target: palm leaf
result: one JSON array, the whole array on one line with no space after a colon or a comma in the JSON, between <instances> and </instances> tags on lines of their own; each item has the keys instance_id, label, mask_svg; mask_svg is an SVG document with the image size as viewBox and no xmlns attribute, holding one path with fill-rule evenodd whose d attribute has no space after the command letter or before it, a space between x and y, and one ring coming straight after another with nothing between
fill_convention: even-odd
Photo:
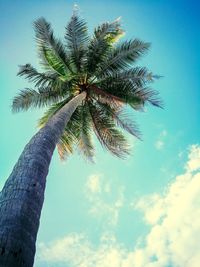
<instances>
[{"instance_id":1,"label":"palm leaf","mask_svg":"<svg viewBox=\"0 0 200 267\"><path fill-rule=\"evenodd\" d=\"M50 85L57 77L58 76L54 73L49 72L43 73L38 72L36 69L29 64L25 64L27 65L21 65L19 71L17 75L20 76L25 76L25 78L27 78L29 82L34 82L36 87L50 86Z\"/></svg>"},{"instance_id":2,"label":"palm leaf","mask_svg":"<svg viewBox=\"0 0 200 267\"><path fill-rule=\"evenodd\" d=\"M60 154L61 159L66 159L66 158L69 154L73 152L73 146L77 146L79 143L80 138L82 129L82 124L81 117L82 107L80 106L75 110L70 119L64 130L64 132L60 140L58 148L59 156Z\"/></svg>"},{"instance_id":3,"label":"palm leaf","mask_svg":"<svg viewBox=\"0 0 200 267\"><path fill-rule=\"evenodd\" d=\"M45 111L43 116L39 119L38 123L38 127L41 128L45 126L45 125L52 116L57 112L67 103L72 99L72 97L68 97L68 98L58 103L54 104L53 104L48 108L49 109Z\"/></svg>"},{"instance_id":4,"label":"palm leaf","mask_svg":"<svg viewBox=\"0 0 200 267\"><path fill-rule=\"evenodd\" d=\"M114 123L112 119L109 117L100 109L96 106L91 103L89 105L91 117L92 117L93 125L94 130L98 139L102 145L104 147L114 155L118 157L124 158L125 157L129 154L129 146L127 141L123 134L117 129L116 128Z\"/></svg>"},{"instance_id":5,"label":"palm leaf","mask_svg":"<svg viewBox=\"0 0 200 267\"><path fill-rule=\"evenodd\" d=\"M39 52L39 56L41 60L41 64L48 70L54 70L61 75L65 76L66 75L70 75L69 70L71 73L70 61L66 53L65 49L63 45L59 39L55 38L53 31L50 24L43 17L41 18L40 18L34 22L34 27L36 35L36 40L38 44ZM51 65L51 62L53 62L53 65Z\"/></svg>"},{"instance_id":6,"label":"palm leaf","mask_svg":"<svg viewBox=\"0 0 200 267\"><path fill-rule=\"evenodd\" d=\"M38 93L36 90L28 88L21 90L18 96L14 97L12 105L12 110L13 112L17 112L21 110L27 110L31 107L43 107L48 105L59 101L63 99L63 97L68 94L67 93L66 91L53 91L51 87L48 87L44 88L40 88Z\"/></svg>"},{"instance_id":7,"label":"palm leaf","mask_svg":"<svg viewBox=\"0 0 200 267\"><path fill-rule=\"evenodd\" d=\"M86 158L92 162L93 162L94 154L94 147L91 138L91 118L88 105L84 105L86 106L82 106L81 123L81 130L79 138L78 146L80 151Z\"/></svg>"},{"instance_id":8,"label":"palm leaf","mask_svg":"<svg viewBox=\"0 0 200 267\"><path fill-rule=\"evenodd\" d=\"M65 160L67 157L68 156L73 153L73 146L72 146L74 141L73 138L72 139L70 135L63 134L60 139L57 145L58 152L61 160Z\"/></svg>"},{"instance_id":9,"label":"palm leaf","mask_svg":"<svg viewBox=\"0 0 200 267\"><path fill-rule=\"evenodd\" d=\"M60 157L63 161L69 154L73 153L73 146L78 143L79 138L80 134L81 123L79 120L80 114L80 110L81 109L77 108L71 117L68 123L65 128L64 132L61 137L59 141L57 146ZM38 125L40 128L45 126L52 116L56 114L63 106L71 100L70 96L68 99L52 105L44 114L40 119L38 123Z\"/></svg>"},{"instance_id":10,"label":"palm leaf","mask_svg":"<svg viewBox=\"0 0 200 267\"><path fill-rule=\"evenodd\" d=\"M121 98L109 93L94 85L93 85L89 87L89 96L90 98L102 103L106 103L111 106L115 108L121 107L124 103L124 100Z\"/></svg>"},{"instance_id":11,"label":"palm leaf","mask_svg":"<svg viewBox=\"0 0 200 267\"><path fill-rule=\"evenodd\" d=\"M158 95L158 92L148 87L144 86L137 87L139 86L130 80L126 80L124 81L120 81L115 83L105 82L101 84L102 86L102 90L117 97L123 101L123 102L128 104L132 107L137 110L143 107L145 103L149 103L155 106L163 108L163 104L161 100Z\"/></svg>"},{"instance_id":12,"label":"palm leaf","mask_svg":"<svg viewBox=\"0 0 200 267\"><path fill-rule=\"evenodd\" d=\"M84 20L80 19L76 13L74 13L70 21L66 27L65 40L66 40L68 52L70 56L70 59L73 64L76 71L81 71L82 66L83 62L83 58L88 40L87 28L87 24Z\"/></svg>"},{"instance_id":13,"label":"palm leaf","mask_svg":"<svg viewBox=\"0 0 200 267\"><path fill-rule=\"evenodd\" d=\"M132 120L129 117L128 113L126 113L123 109L119 108L117 109L113 108L109 105L105 103L98 103L98 105L102 111L103 112L104 112L114 120L115 120L116 124L123 129L132 135L138 138L139 139L141 139L141 133L138 128L137 124Z\"/></svg>"},{"instance_id":14,"label":"palm leaf","mask_svg":"<svg viewBox=\"0 0 200 267\"><path fill-rule=\"evenodd\" d=\"M115 84L124 82L129 81L133 82L135 85L140 86L141 86L148 82L153 81L154 77L155 76L146 69L148 68L142 67L136 67L130 69L112 73L107 73L107 75L106 76L99 80L98 84L100 84L100 87L102 83L111 84Z\"/></svg>"},{"instance_id":15,"label":"palm leaf","mask_svg":"<svg viewBox=\"0 0 200 267\"><path fill-rule=\"evenodd\" d=\"M135 40L126 41L120 44L110 52L106 59L103 63L99 65L99 69L97 73L96 74L97 77L101 78L101 77L106 75L111 72L111 73L116 71L123 70L128 67L130 67L131 64L135 63L137 59L141 56L149 49L150 45L149 43L146 43L138 39L133 39Z\"/></svg>"},{"instance_id":16,"label":"palm leaf","mask_svg":"<svg viewBox=\"0 0 200 267\"><path fill-rule=\"evenodd\" d=\"M119 37L123 34L123 31L120 26L119 20L115 20L115 21L110 23L108 22L104 23L97 27L94 31L94 35L89 44L87 54L87 64L86 69L90 74L94 73L97 68L99 63L102 63L105 59L106 54L108 51L112 46L112 44L116 42Z\"/></svg>"},{"instance_id":17,"label":"palm leaf","mask_svg":"<svg viewBox=\"0 0 200 267\"><path fill-rule=\"evenodd\" d=\"M51 67L54 71L55 69L55 72L64 77L62 78L65 79L65 67L62 62L63 61L61 61L57 58L55 54L51 49L46 49L48 48L43 47L43 54L45 59L48 64L48 68Z\"/></svg>"}]
</instances>

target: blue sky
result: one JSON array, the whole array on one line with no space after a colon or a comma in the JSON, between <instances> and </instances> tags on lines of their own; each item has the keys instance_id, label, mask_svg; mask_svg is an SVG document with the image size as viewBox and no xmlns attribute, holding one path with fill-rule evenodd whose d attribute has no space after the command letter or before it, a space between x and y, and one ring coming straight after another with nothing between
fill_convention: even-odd
<instances>
[{"instance_id":1,"label":"blue sky","mask_svg":"<svg viewBox=\"0 0 200 267\"><path fill-rule=\"evenodd\" d=\"M167 1L157 0L119 1L103 0L97 3L81 0L75 2L79 5L81 14L87 20L90 31L101 22L113 20L121 15L123 26L126 32L125 39L137 37L152 43L150 51L137 65L146 66L155 73L165 76L152 85L160 92L165 104L165 110L148 107L145 113L133 113L133 117L138 122L143 135L144 142L129 138L134 148L131 157L124 161L113 157L96 144L96 164L88 164L76 153L64 163L60 162L55 150L48 177L45 202L42 213L41 224L38 237L38 250L35 266L86 267L92 266L106 267L105 262L97 259L108 257L112 261L110 267L128 267L131 261L135 263L130 266L140 267L153 266L165 267L169 266L194 267L197 261L193 254L194 265L187 265L187 258L177 263L176 255L185 255L186 246L169 250L169 247L163 247L163 252L158 255L153 252L149 252L147 239L155 227L162 224L155 219L163 216L160 207L165 203L171 207L170 197L180 197L177 201L180 205L181 194L185 193L184 188L188 187L195 201L191 203L191 198L185 196L186 205L192 208L187 213L178 215L187 217L194 206L199 200L192 187L198 174L200 125L198 117L200 113L200 72L200 56L199 47L200 43L199 20L198 15L199 5L197 1ZM27 82L16 76L18 65L28 63L38 66L32 22L42 15L51 22L56 34L62 38L64 32L64 28L71 15L74 1L37 1L20 1L2 0L0 4L1 15L0 20L1 33L0 66L1 102L0 109L1 115L0 120L2 127L0 134L1 145L0 162L0 186L2 187L23 148L33 134L37 131L36 124L43 110L31 110L25 113L12 114L10 108L12 98L17 94L19 90L29 86ZM190 228L188 239L192 240L191 235L195 233L200 233L200 223L196 229ZM164 213L166 218L170 219L174 210L169 208ZM172 192L176 186L183 189L174 196ZM140 242L144 249L138 253L136 246ZM77 255L83 263L76 262L72 255ZM85 260L83 255L92 255L90 262ZM177 216L177 232L182 227ZM184 178L177 180L177 174L183 174ZM166 254L173 255L166 259L160 256ZM82 251L83 247L87 247L87 251ZM126 262L121 254L128 258ZM57 250L57 257L52 253ZM150 261L145 258L148 253ZM148 214L149 210L153 210L152 214ZM174 239L169 237L173 245ZM158 208L156 202L161 203ZM72 246L68 248L69 241Z\"/></svg>"}]
</instances>

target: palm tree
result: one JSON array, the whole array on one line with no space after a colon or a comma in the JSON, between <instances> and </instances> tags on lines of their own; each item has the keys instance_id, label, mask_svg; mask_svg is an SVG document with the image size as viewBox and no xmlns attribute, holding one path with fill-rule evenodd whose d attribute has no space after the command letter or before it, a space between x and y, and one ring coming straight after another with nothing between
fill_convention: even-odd
<instances>
[{"instance_id":1,"label":"palm tree","mask_svg":"<svg viewBox=\"0 0 200 267\"><path fill-rule=\"evenodd\" d=\"M93 35L89 37L85 21L75 11L66 27L65 44L55 37L51 26L44 18L40 18L34 22L34 26L38 48L40 62L43 68L43 72L39 72L29 64L21 66L18 75L23 76L34 83L35 89L25 88L14 98L12 108L14 112L28 109L32 107L49 107L39 122L40 129L33 137L24 149L10 176L6 182L0 196L0 266L13 267L23 266L29 267L34 265L35 245L44 195L47 174L52 155L56 145L62 160L73 151L74 147L78 147L85 157L92 160L94 155L94 148L91 136L94 131L102 146L118 157L126 157L130 151L129 145L123 132L118 129L120 127L136 137L140 138L140 133L136 124L129 119L125 109L127 105L136 111L142 110L145 104L151 104L160 107L161 103L157 96L157 92L148 88L148 84L157 77L153 75L146 68L133 66L138 58L148 50L150 44L137 39L117 42L123 33L119 20L104 23L96 28Z\"/></svg>"}]
</instances>

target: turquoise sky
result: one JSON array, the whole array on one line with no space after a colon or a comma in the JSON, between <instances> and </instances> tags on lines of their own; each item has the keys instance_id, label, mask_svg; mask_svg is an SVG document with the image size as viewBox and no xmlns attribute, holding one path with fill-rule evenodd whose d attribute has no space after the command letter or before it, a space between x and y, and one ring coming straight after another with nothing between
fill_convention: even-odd
<instances>
[{"instance_id":1,"label":"turquoise sky","mask_svg":"<svg viewBox=\"0 0 200 267\"><path fill-rule=\"evenodd\" d=\"M146 66L155 73L165 76L152 85L159 91L165 104L165 110L148 107L144 113L131 113L138 123L143 134L143 142L130 138L133 148L131 157L124 161L115 158L105 151L97 143L96 148L96 164L87 163L76 153L64 163L60 162L56 150L53 157L47 182L46 195L38 238L38 252L36 258L35 267L88 267L92 266L101 267L107 267L103 260L107 257L111 267L175 267L197 267L194 260L193 265L187 265L187 258L178 264L174 255L165 260L154 252L149 254L149 261L143 261L130 251L137 251L138 244L144 247L149 234L158 222L149 222L147 212L155 207L156 201L151 198L153 194L158 194L159 200L169 199L171 185L177 185L177 175L181 173L185 175L189 172L194 180L200 159L200 150L199 146L200 128L199 118L200 110L200 33L198 13L200 6L197 1L159 0L127 0L119 1L103 0L98 2L81 0L75 2L79 5L81 14L88 23L90 31L101 22L114 20L121 15L123 26L126 32L125 39L137 37L152 43L150 51L137 65ZM34 0L0 0L0 7L1 12L0 21L1 32L0 53L0 97L1 101L0 110L0 121L1 125L0 138L0 187L2 187L25 145L37 130L36 124L43 110L31 110L25 113L12 114L10 108L13 97L22 89L26 87L31 87L25 80L16 76L20 64L32 63L37 68L38 62L32 22L42 15L51 22L57 36L63 37L64 28L71 15L74 1L62 0L55 1L47 0L42 1ZM156 210L154 214L155 218L160 211ZM184 247L179 253L184 256ZM192 191L192 196L196 196L196 191ZM191 188L186 182L184 186ZM180 215L187 217L189 213ZM113 248L108 256L109 248ZM186 203L192 204L187 198ZM126 262L123 257L128 257ZM147 201L145 205L143 199ZM88 249L83 251L83 247Z\"/></svg>"}]
</instances>

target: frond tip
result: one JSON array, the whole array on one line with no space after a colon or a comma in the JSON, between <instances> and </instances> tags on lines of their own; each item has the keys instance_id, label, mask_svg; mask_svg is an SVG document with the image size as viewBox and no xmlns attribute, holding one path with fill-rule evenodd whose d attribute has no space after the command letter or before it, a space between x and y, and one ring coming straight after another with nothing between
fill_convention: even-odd
<instances>
[{"instance_id":1,"label":"frond tip","mask_svg":"<svg viewBox=\"0 0 200 267\"><path fill-rule=\"evenodd\" d=\"M51 84L56 78L56 76L51 73L41 73L36 70L31 64L24 64L26 65L21 65L19 66L19 70L17 74L19 76L24 76L30 82L36 83L35 84L36 87L41 86L47 86Z\"/></svg>"}]
</instances>

